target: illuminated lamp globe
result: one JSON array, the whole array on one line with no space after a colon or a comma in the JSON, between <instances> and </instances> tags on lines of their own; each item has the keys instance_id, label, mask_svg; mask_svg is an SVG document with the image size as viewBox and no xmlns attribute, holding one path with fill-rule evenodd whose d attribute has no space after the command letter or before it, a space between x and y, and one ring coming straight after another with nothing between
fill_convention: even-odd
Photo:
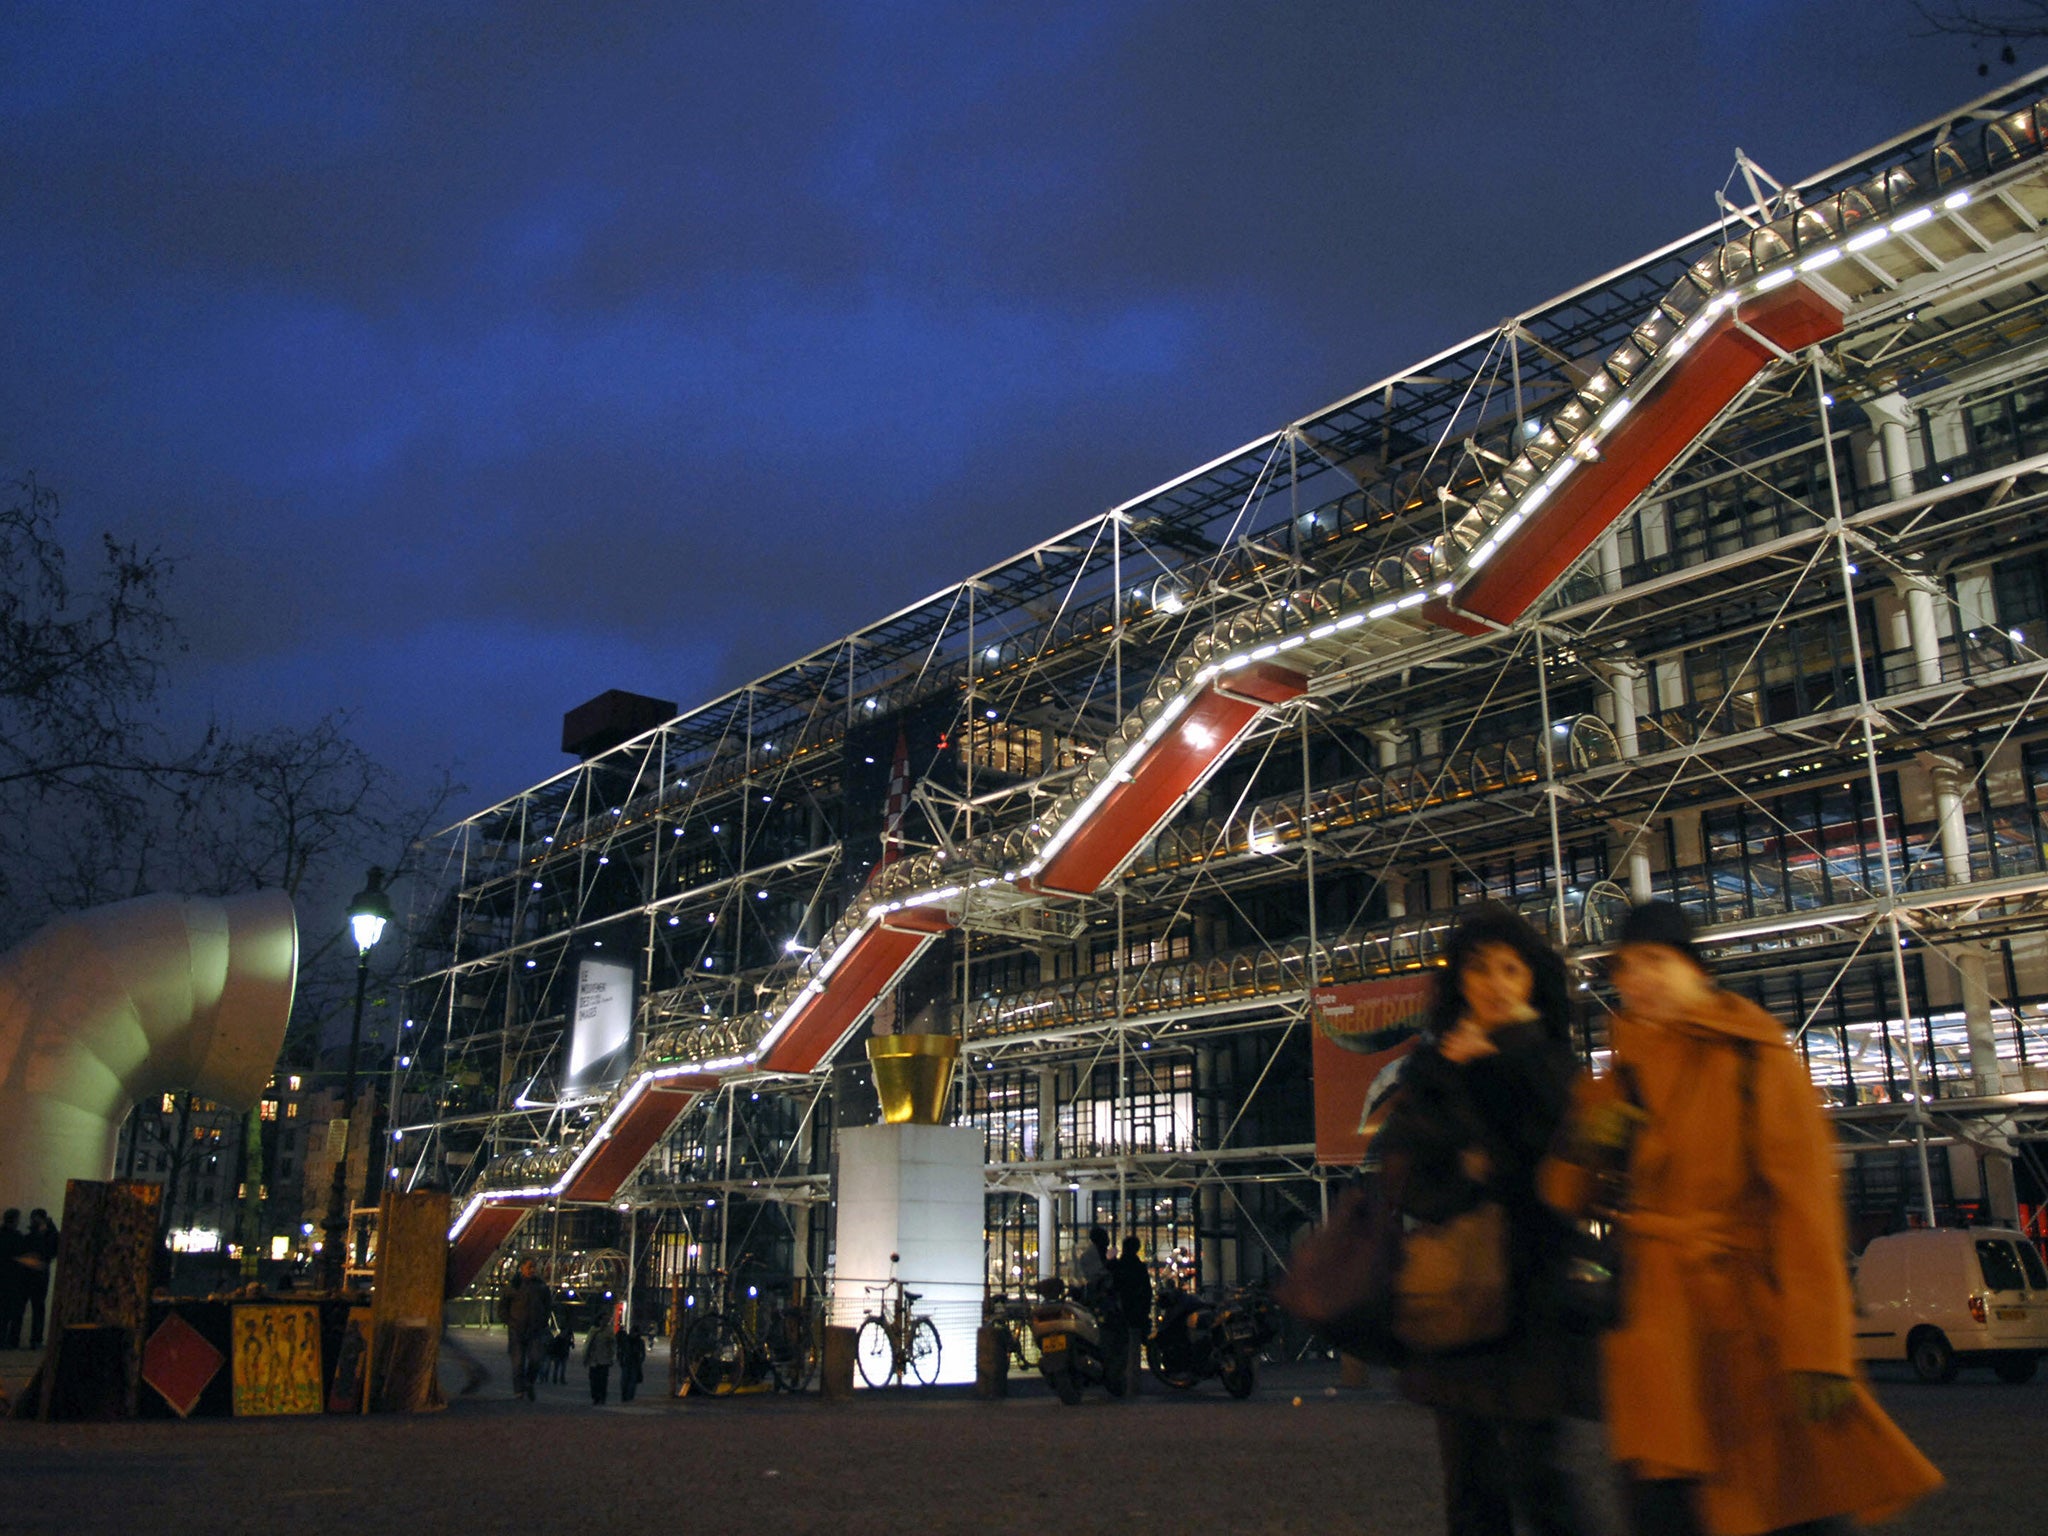
<instances>
[{"instance_id":1,"label":"illuminated lamp globe","mask_svg":"<svg viewBox=\"0 0 2048 1536\"><path fill-rule=\"evenodd\" d=\"M351 930L359 954L367 954L379 941L393 914L391 903L383 888L384 874L381 869L373 868L369 872L366 886L349 902L348 913Z\"/></svg>"}]
</instances>

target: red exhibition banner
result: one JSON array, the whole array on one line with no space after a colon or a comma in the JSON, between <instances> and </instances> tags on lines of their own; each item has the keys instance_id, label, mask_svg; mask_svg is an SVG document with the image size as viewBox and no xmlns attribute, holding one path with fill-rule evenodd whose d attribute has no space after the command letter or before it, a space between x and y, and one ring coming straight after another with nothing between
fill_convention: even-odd
<instances>
[{"instance_id":1,"label":"red exhibition banner","mask_svg":"<svg viewBox=\"0 0 2048 1536\"><path fill-rule=\"evenodd\" d=\"M1428 1011L1434 987L1432 972L1370 982L1319 987L1311 993L1316 1159L1321 1164L1360 1164L1399 1073L1399 1064L1413 1048Z\"/></svg>"}]
</instances>

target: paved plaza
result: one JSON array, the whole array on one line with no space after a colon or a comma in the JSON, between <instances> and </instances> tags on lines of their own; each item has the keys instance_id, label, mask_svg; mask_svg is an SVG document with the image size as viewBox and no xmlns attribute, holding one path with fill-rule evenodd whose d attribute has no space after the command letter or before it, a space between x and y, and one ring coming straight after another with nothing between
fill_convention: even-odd
<instances>
[{"instance_id":1,"label":"paved plaza","mask_svg":"<svg viewBox=\"0 0 2048 1536\"><path fill-rule=\"evenodd\" d=\"M1253 1399L1233 1403L1216 1390L1116 1404L1094 1397L1070 1411L1024 1380L1006 1401L891 1393L840 1405L806 1397L589 1406L580 1371L530 1405L510 1399L500 1379L439 1415L419 1418L219 1420L108 1425L0 1424L0 1532L263 1533L330 1525L356 1532L588 1532L592 1529L822 1531L1164 1531L1433 1533L1441 1529L1431 1421L1384 1386L1341 1391L1327 1366L1270 1369ZM1950 1476L1951 1488L1890 1530L1975 1536L2035 1529L2048 1502L2048 1380L2012 1388L1970 1374L1947 1388L1888 1378L1879 1387L1887 1406Z\"/></svg>"}]
</instances>

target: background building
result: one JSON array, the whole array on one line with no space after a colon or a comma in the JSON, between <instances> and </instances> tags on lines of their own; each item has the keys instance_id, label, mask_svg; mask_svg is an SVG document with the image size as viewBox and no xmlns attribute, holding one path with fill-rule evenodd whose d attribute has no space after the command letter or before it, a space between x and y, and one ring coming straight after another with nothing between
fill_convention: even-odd
<instances>
[{"instance_id":1,"label":"background building","mask_svg":"<svg viewBox=\"0 0 2048 1536\"><path fill-rule=\"evenodd\" d=\"M1582 1049L1603 1048L1600 951L1629 900L1669 896L1705 925L1725 979L1789 1021L1848 1147L1846 1192L1864 1233L1958 1207L2013 1216L2042 1197L2034 1138L2048 1094L2044 833L2048 447L2048 109L2039 77L1787 190L1744 161L1756 204L735 690L689 709L613 695L570 717L575 766L445 832L413 917L409 1095L435 1108L400 1126L395 1178L446 1180L472 1212L490 1191L539 1211L518 1241L568 1256L620 1251L647 1292L719 1266L802 1277L830 1264L833 1133L875 1115L857 1037L792 1071L782 1030L847 982L837 958L896 906L934 914L882 1013L964 1035L960 1116L987 1130L989 1280L1014 1292L1100 1221L1204 1285L1269 1274L1347 1170L1318 1165L1313 1138L1310 990L1427 968L1460 903L1485 894L1525 910L1580 962ZM1127 864L1108 859L1102 884L1050 892L1037 875L1192 697L1226 698L1225 661L1295 678ZM584 964L625 961L635 1064L618 1085L569 1082L569 1022ZM1586 485L1641 471L1624 513L1563 570L1514 532L1574 467ZM650 1073L721 1072L635 1162L627 1119L664 1092ZM1702 419L1651 444L1614 430L1639 402ZM1818 339L1785 346L1757 327L1801 304ZM880 875L894 790L902 858ZM1493 619L1483 596L1531 586Z\"/></svg>"}]
</instances>

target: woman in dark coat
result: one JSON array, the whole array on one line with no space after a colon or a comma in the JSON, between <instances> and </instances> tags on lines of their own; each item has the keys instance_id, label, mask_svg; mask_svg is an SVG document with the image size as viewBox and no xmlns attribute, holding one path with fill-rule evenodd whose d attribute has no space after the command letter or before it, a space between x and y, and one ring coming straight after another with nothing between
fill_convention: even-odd
<instances>
[{"instance_id":1,"label":"woman in dark coat","mask_svg":"<svg viewBox=\"0 0 2048 1536\"><path fill-rule=\"evenodd\" d=\"M1591 1409L1580 1397L1593 1374L1591 1351L1564 1330L1556 1307L1567 1228L1536 1195L1535 1176L1566 1111L1576 1065L1568 1044L1566 975L1560 958L1521 917L1487 903L1470 912L1453 932L1425 1036L1404 1067L1398 1099L1374 1145L1390 1195L1403 1215L1419 1222L1440 1223L1494 1200L1507 1214L1510 1295L1508 1332L1495 1342L1410 1359L1400 1378L1403 1393L1436 1412L1450 1536L1513 1536L1516 1515L1540 1536L1574 1536L1584 1528L1579 1492L1562 1469L1558 1443L1562 1418Z\"/></svg>"}]
</instances>

